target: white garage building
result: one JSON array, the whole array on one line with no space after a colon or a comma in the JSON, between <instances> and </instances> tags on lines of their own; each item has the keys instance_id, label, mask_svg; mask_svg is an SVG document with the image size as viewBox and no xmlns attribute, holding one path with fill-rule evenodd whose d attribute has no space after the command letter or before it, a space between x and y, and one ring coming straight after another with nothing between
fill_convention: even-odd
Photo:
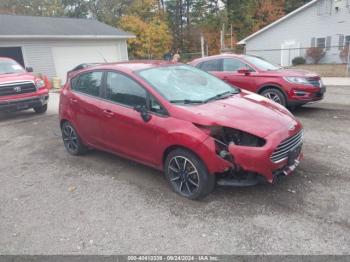
<instances>
[{"instance_id":1,"label":"white garage building","mask_svg":"<svg viewBox=\"0 0 350 262\"><path fill-rule=\"evenodd\" d=\"M123 61L128 60L127 45L126 40L135 36L133 35L95 20L68 18L28 16L8 15L0 14L0 57L10 57L14 59L24 66L33 68L35 73L40 73L46 75L51 79L53 77L59 77L63 83L66 79L66 73L79 64L84 63L102 62L106 61L110 62Z\"/></svg>"}]
</instances>

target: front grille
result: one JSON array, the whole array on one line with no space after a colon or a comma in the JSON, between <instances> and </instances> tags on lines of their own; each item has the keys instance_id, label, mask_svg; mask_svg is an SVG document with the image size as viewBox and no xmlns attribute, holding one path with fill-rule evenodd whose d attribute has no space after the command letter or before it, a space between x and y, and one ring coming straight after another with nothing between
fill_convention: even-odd
<instances>
[{"instance_id":1,"label":"front grille","mask_svg":"<svg viewBox=\"0 0 350 262\"><path fill-rule=\"evenodd\" d=\"M303 140L303 132L301 129L301 131L294 135L282 141L270 157L271 161L275 163L285 159L288 157L288 153L293 149L302 144Z\"/></svg>"},{"instance_id":2,"label":"front grille","mask_svg":"<svg viewBox=\"0 0 350 262\"><path fill-rule=\"evenodd\" d=\"M321 81L320 79L308 78L307 81L312 85L316 87L321 87Z\"/></svg>"},{"instance_id":3,"label":"front grille","mask_svg":"<svg viewBox=\"0 0 350 262\"><path fill-rule=\"evenodd\" d=\"M22 82L18 83L14 83L0 84L0 96L6 96L19 94L23 94L27 93L36 92L36 87L34 83L32 82Z\"/></svg>"}]
</instances>

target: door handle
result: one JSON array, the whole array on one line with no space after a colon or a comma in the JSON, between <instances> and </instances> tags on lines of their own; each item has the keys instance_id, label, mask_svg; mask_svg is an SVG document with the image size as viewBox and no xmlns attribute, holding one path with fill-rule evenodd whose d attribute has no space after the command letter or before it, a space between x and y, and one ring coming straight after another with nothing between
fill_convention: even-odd
<instances>
[{"instance_id":1,"label":"door handle","mask_svg":"<svg viewBox=\"0 0 350 262\"><path fill-rule=\"evenodd\" d=\"M104 108L103 112L106 116L111 117L115 114L110 110L106 109L105 110Z\"/></svg>"},{"instance_id":2,"label":"door handle","mask_svg":"<svg viewBox=\"0 0 350 262\"><path fill-rule=\"evenodd\" d=\"M77 103L78 101L78 99L72 98L69 100L73 103Z\"/></svg>"}]
</instances>

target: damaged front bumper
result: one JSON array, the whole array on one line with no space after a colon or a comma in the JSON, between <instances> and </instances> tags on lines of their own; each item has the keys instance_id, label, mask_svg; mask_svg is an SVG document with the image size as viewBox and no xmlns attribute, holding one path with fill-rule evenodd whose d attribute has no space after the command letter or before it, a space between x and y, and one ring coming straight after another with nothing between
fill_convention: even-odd
<instances>
[{"instance_id":1,"label":"damaged front bumper","mask_svg":"<svg viewBox=\"0 0 350 262\"><path fill-rule=\"evenodd\" d=\"M265 181L269 183L275 183L281 176L290 176L299 164L303 157L301 150L302 144L299 144L297 154L291 155L287 158L275 163L270 158L274 151L283 140L300 132L301 128L299 126L293 131L283 129L273 133L266 137L265 136L266 144L260 147L241 146L233 144L229 144L226 154L221 154L217 152L215 141L211 136L200 146L199 151L201 158L206 163L210 173L219 175L218 184L228 186L251 186Z\"/></svg>"}]
</instances>

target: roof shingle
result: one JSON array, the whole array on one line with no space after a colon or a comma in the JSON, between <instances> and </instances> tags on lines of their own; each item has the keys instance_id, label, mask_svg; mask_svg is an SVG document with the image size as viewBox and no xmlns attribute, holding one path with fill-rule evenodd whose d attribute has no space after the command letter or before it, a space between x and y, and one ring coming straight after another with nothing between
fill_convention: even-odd
<instances>
[{"instance_id":1,"label":"roof shingle","mask_svg":"<svg viewBox=\"0 0 350 262\"><path fill-rule=\"evenodd\" d=\"M84 36L99 37L101 36L115 38L129 38L134 37L134 35L92 19L67 18L61 17L52 17L30 16L0 14L0 36L28 36L26 37L35 36L42 37L46 36L67 37L75 37Z\"/></svg>"}]
</instances>

